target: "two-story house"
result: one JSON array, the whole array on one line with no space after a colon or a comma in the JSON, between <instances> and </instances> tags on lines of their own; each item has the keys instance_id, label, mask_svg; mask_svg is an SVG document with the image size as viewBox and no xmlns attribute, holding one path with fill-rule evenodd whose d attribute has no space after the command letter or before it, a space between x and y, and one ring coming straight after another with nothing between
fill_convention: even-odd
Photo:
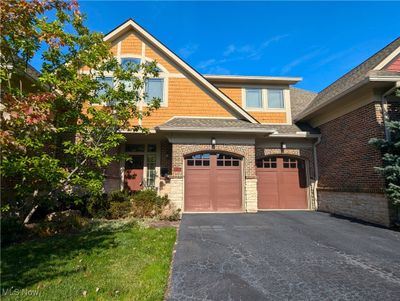
<instances>
[{"instance_id":1,"label":"two-story house","mask_svg":"<svg viewBox=\"0 0 400 301\"><path fill-rule=\"evenodd\" d=\"M131 156L131 161L116 162L109 167L105 187L107 191L126 189L134 191L153 186L161 194L167 194L175 206L186 212L253 212L261 210L303 209L317 209L350 216L385 225L390 225L390 210L384 192L385 183L373 168L381 164L381 154L367 143L370 138L385 136L384 117L397 109L398 98L392 96L396 84L400 79L398 67L400 47L400 38L395 41L318 94L293 87L301 78L291 77L204 75L199 73L144 29L132 20L128 20L105 36L105 40L110 42L112 52L122 64L128 61L135 62L156 61L160 72L159 76L148 80L146 88L149 97L160 97L162 106L149 116L137 121L151 130L149 135L130 132L125 133L127 140L118 150ZM146 103L141 103L138 108L146 110Z\"/></svg>"},{"instance_id":2,"label":"two-story house","mask_svg":"<svg viewBox=\"0 0 400 301\"><path fill-rule=\"evenodd\" d=\"M105 186L108 191L125 188L133 191L148 187L154 187L162 194L167 194L175 206L186 212L252 212L264 209L307 209L314 208L315 151L314 146L319 136L318 132L310 127L293 124L293 116L299 113L317 94L290 87L302 79L297 77L227 76L201 75L149 33L132 20L128 20L105 36L105 40L111 43L111 50L121 63L128 61L142 62L155 60L160 70L159 77L148 80L146 89L150 97L160 97L162 106L150 115L137 122L150 129L151 134L126 133L127 141L120 149L131 157L131 161L115 163L109 168ZM145 103L138 105L145 111Z\"/></svg>"}]
</instances>

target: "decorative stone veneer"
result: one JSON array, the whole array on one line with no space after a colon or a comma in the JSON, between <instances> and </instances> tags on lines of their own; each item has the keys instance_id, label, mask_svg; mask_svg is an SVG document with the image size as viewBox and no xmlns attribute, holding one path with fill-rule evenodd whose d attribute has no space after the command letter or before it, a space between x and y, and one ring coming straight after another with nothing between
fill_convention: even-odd
<instances>
[{"instance_id":1,"label":"decorative stone veneer","mask_svg":"<svg viewBox=\"0 0 400 301\"><path fill-rule=\"evenodd\" d=\"M257 183L257 179L252 178L250 179L245 179L245 210L248 212L257 212L258 208L258 204Z\"/></svg>"},{"instance_id":2,"label":"decorative stone veneer","mask_svg":"<svg viewBox=\"0 0 400 301\"><path fill-rule=\"evenodd\" d=\"M318 190L318 210L355 218L374 223L386 226L390 226L390 211L388 202L384 194L376 193L346 192L330 191Z\"/></svg>"},{"instance_id":3,"label":"decorative stone veneer","mask_svg":"<svg viewBox=\"0 0 400 301\"><path fill-rule=\"evenodd\" d=\"M249 212L257 211L257 181L255 171L255 149L254 145L216 145L213 150L210 145L200 144L172 144L172 170L171 187L169 197L172 203L178 208L184 209L184 157L187 155L198 152L215 151L225 152L235 154L243 157L244 171L244 209Z\"/></svg>"},{"instance_id":4,"label":"decorative stone veneer","mask_svg":"<svg viewBox=\"0 0 400 301\"><path fill-rule=\"evenodd\" d=\"M170 191L169 198L172 204L178 209L179 209L183 210L184 206L184 182L183 178L172 178L170 182Z\"/></svg>"}]
</instances>

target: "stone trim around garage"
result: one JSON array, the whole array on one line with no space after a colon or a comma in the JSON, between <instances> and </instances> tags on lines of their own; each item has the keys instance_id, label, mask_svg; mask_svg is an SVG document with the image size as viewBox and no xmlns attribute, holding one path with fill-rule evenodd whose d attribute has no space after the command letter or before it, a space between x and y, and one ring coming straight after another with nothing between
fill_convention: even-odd
<instances>
[{"instance_id":1,"label":"stone trim around garage","mask_svg":"<svg viewBox=\"0 0 400 301\"><path fill-rule=\"evenodd\" d=\"M386 226L390 226L390 214L389 203L384 194L378 193L348 192L320 190L318 190L318 210L322 211L354 218L381 225Z\"/></svg>"},{"instance_id":2,"label":"stone trim around garage","mask_svg":"<svg viewBox=\"0 0 400 301\"><path fill-rule=\"evenodd\" d=\"M243 188L244 204L243 209L247 212L257 212L257 179L255 173L255 149L254 145L216 145L213 150L210 145L202 144L172 144L172 176L170 184L171 186L169 197L173 205L177 208L184 210L184 157L189 154L208 151L213 152L218 151L236 154L243 157Z\"/></svg>"}]
</instances>

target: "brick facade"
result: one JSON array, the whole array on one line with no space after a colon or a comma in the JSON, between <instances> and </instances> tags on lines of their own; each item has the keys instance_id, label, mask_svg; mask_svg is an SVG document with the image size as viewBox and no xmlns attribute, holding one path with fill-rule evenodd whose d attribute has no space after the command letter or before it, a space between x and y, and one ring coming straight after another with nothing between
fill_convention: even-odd
<instances>
[{"instance_id":1,"label":"brick facade","mask_svg":"<svg viewBox=\"0 0 400 301\"><path fill-rule=\"evenodd\" d=\"M371 103L324 124L319 127L321 131L321 142L317 148L318 160L320 177L318 185L319 189L323 189L339 191L345 191L382 192L384 187L384 180L376 171L374 167L381 166L381 152L376 147L368 143L370 139L375 137L382 138L384 134L381 109L379 103Z\"/></svg>"},{"instance_id":2,"label":"brick facade","mask_svg":"<svg viewBox=\"0 0 400 301\"><path fill-rule=\"evenodd\" d=\"M387 200L383 193L385 186L384 178L373 168L381 165L381 152L367 142L373 137L384 138L384 132L382 112L380 103L371 103L339 117L320 126L322 140L317 149L320 176L318 186L318 209L324 211L356 218L371 222L388 226L390 221L390 214ZM397 114L394 109L392 105L392 113Z\"/></svg>"}]
</instances>

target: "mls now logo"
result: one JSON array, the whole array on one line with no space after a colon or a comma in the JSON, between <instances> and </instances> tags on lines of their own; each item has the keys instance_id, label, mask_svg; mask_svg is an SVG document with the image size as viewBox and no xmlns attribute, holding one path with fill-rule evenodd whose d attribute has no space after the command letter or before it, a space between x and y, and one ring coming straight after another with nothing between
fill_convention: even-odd
<instances>
[{"instance_id":1,"label":"mls now logo","mask_svg":"<svg viewBox=\"0 0 400 301\"><path fill-rule=\"evenodd\" d=\"M4 290L3 288L1 294L4 295L23 296L39 296L39 291L37 290L22 289L18 289L13 287L5 289Z\"/></svg>"}]
</instances>

